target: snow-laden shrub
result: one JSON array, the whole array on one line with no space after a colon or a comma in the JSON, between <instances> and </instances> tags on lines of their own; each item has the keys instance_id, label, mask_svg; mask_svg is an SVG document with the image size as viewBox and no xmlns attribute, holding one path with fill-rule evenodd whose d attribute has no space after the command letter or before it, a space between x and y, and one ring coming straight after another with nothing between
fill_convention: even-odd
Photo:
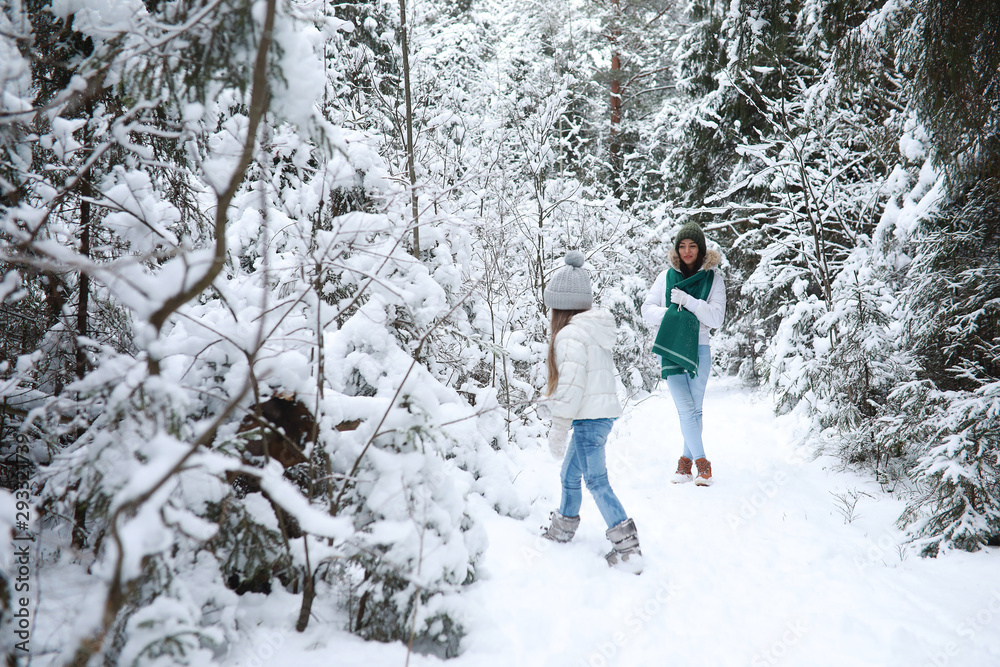
<instances>
[{"instance_id":1,"label":"snow-laden shrub","mask_svg":"<svg viewBox=\"0 0 1000 667\"><path fill-rule=\"evenodd\" d=\"M1000 439L1000 402L997 397L1000 368L1000 273L996 260L1000 211L994 183L987 181L971 188L961 197L950 196L934 213L919 220L907 237L913 247L914 261L908 266L907 317L910 344L917 351L932 388L929 402L934 408L930 415L907 415L926 424L926 436L915 442L915 453L921 458L911 473L920 493L909 505L902 519L926 555L953 548L975 550L1000 532Z\"/></svg>"},{"instance_id":2,"label":"snow-laden shrub","mask_svg":"<svg viewBox=\"0 0 1000 667\"><path fill-rule=\"evenodd\" d=\"M350 628L363 636L384 641L404 639L414 633L428 649L436 643L444 654L454 655L461 632L461 618L455 596L462 586L475 580L475 562L484 547L483 538L465 509L466 497L473 489L477 451L495 453L488 443L496 434L480 431L469 405L453 390L437 383L425 368L404 351L388 325L397 307L373 298L331 338L328 353L330 391L336 396L336 419L361 422L355 430L330 433L327 444L334 483L330 493L330 513L351 518L356 532L344 547L346 559L332 567L336 578L361 577L349 594L356 596Z\"/></svg>"},{"instance_id":3,"label":"snow-laden shrub","mask_svg":"<svg viewBox=\"0 0 1000 667\"><path fill-rule=\"evenodd\" d=\"M817 322L826 315L826 307L816 296L806 294L806 283L802 281L795 284L794 292L803 300L782 306L774 315L781 319L773 339L763 355L759 373L770 390L774 393L776 410L786 413L803 400L809 402L815 410L818 399L811 381L815 375L808 372L817 359L817 351L821 354L829 348L829 340L816 332Z\"/></svg>"},{"instance_id":4,"label":"snow-laden shrub","mask_svg":"<svg viewBox=\"0 0 1000 667\"><path fill-rule=\"evenodd\" d=\"M938 426L922 444L924 452L913 472L921 492L909 505L901 520L924 555L934 555L953 548L975 551L1000 532L1000 383L992 382L972 392L944 392L938 397L935 421Z\"/></svg>"},{"instance_id":5,"label":"snow-laden shrub","mask_svg":"<svg viewBox=\"0 0 1000 667\"><path fill-rule=\"evenodd\" d=\"M911 453L904 440L887 435L887 419L891 422L903 394L896 394L896 388L915 379L918 367L912 355L900 348L901 326L898 320L901 307L884 265L872 256L871 246L866 241L857 247L833 283L833 309L816 322L817 331L833 341L804 372L811 386L815 388L818 427L823 429L821 437L847 464L863 466L885 481L898 480L905 475L906 459Z\"/></svg>"}]
</instances>

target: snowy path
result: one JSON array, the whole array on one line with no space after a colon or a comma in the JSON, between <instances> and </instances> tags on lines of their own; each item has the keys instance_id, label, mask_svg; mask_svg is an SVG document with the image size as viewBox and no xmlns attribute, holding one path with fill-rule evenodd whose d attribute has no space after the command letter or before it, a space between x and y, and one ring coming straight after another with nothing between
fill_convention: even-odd
<instances>
[{"instance_id":1,"label":"snowy path","mask_svg":"<svg viewBox=\"0 0 1000 667\"><path fill-rule=\"evenodd\" d=\"M755 403L746 391L712 381L706 400L706 441L718 481L709 489L666 483L679 455L677 417L668 393L657 394L632 409L616 427L609 448L609 475L625 507L638 524L646 566L641 577L609 570L603 560L607 545L597 507L586 497L579 536L569 546L537 541L530 529L542 524L557 498L557 463L550 465L553 504L538 503L536 521L494 520L477 596L480 629L467 638L465 655L450 664L457 666L696 665L829 665L833 666L1000 665L1000 553L956 554L937 560L901 555L896 546L902 539L893 524L903 505L882 495L877 485L849 474L829 472L822 460L808 462L789 445L791 419L775 420L769 404ZM852 523L845 522L843 497L859 490L880 498L859 497Z\"/></svg>"},{"instance_id":2,"label":"snowy path","mask_svg":"<svg viewBox=\"0 0 1000 667\"><path fill-rule=\"evenodd\" d=\"M578 537L568 545L553 545L535 536L558 499L558 463L542 452L517 483L538 489L533 516L523 522L497 516L484 507L480 513L491 542L480 566L480 579L467 594L471 616L462 656L446 663L430 656L410 656L409 665L449 665L453 667L702 666L715 667L781 665L831 667L954 665L984 667L1000 665L1000 554L995 550L926 560L897 549L902 536L892 525L903 506L866 479L834 470L832 459L807 460L791 446L794 417L774 418L769 404L755 400L749 392L713 378L705 401L706 443L717 482L709 489L667 483L679 453L677 420L669 394L659 392L633 408L616 424L609 447L610 478L627 511L637 521L646 567L641 577L608 568L602 557L608 547L601 518L586 492ZM289 663L299 666L331 664L402 667L406 660L403 646L367 644L345 634ZM850 523L845 519L846 501L861 491Z\"/></svg>"}]
</instances>

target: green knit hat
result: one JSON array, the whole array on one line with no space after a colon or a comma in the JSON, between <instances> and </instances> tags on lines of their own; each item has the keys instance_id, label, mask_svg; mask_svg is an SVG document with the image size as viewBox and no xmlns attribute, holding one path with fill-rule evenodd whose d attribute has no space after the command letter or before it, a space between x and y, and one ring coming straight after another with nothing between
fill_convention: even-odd
<instances>
[{"instance_id":1,"label":"green knit hat","mask_svg":"<svg viewBox=\"0 0 1000 667\"><path fill-rule=\"evenodd\" d=\"M679 251L679 246L682 240L689 239L695 242L699 249L699 256L704 257L707 251L705 236L701 228L697 223L690 222L682 226L677 233L674 240L674 247L675 251Z\"/></svg>"}]
</instances>

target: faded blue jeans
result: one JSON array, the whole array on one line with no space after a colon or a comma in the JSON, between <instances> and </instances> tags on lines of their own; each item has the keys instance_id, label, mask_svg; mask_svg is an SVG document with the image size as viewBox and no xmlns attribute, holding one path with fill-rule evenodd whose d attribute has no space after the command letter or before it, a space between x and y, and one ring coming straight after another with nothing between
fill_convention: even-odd
<instances>
[{"instance_id":1,"label":"faded blue jeans","mask_svg":"<svg viewBox=\"0 0 1000 667\"><path fill-rule=\"evenodd\" d=\"M679 416L680 426L684 441L683 455L692 460L705 457L702 435L703 430L702 407L708 379L711 369L711 354L709 345L698 345L698 374L692 379L687 373L668 376L666 380Z\"/></svg>"},{"instance_id":2,"label":"faded blue jeans","mask_svg":"<svg viewBox=\"0 0 1000 667\"><path fill-rule=\"evenodd\" d=\"M627 519L627 515L611 487L607 475L605 448L606 441L614 422L614 418L573 420L573 434L564 459L561 471L562 497L559 513L566 517L578 517L582 499L581 479L584 481L605 521L609 528Z\"/></svg>"}]
</instances>

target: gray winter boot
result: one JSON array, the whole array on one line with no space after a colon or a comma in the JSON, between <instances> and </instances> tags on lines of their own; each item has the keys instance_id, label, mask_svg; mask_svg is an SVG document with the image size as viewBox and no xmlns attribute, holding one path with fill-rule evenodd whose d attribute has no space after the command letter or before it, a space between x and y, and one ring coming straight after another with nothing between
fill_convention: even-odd
<instances>
[{"instance_id":1,"label":"gray winter boot","mask_svg":"<svg viewBox=\"0 0 1000 667\"><path fill-rule=\"evenodd\" d=\"M566 517L561 515L557 510L550 514L551 523L549 527L545 528L542 537L553 541L562 543L569 542L574 536L580 522L580 517Z\"/></svg>"},{"instance_id":2,"label":"gray winter boot","mask_svg":"<svg viewBox=\"0 0 1000 667\"><path fill-rule=\"evenodd\" d=\"M619 566L632 571L636 574L640 574L642 570L642 555L640 550L636 527L632 518L628 519L608 529L606 535L613 545L613 550L606 555L609 566Z\"/></svg>"}]
</instances>

